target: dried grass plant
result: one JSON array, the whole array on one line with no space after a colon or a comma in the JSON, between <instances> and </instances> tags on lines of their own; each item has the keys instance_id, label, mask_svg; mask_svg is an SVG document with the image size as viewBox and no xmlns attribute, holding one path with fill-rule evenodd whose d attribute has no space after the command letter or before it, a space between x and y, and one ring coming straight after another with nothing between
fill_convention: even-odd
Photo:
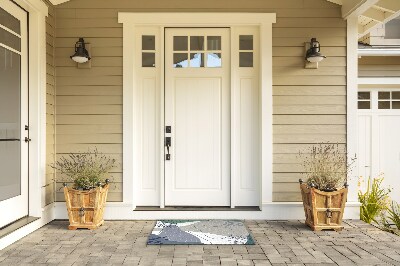
<instances>
[{"instance_id":1,"label":"dried grass plant","mask_svg":"<svg viewBox=\"0 0 400 266\"><path fill-rule=\"evenodd\" d=\"M339 144L322 143L311 146L311 147L303 152L299 152L299 156L302 161L303 173L301 174L305 175L307 184L324 191L334 191L343 187L347 181L347 176L351 169L351 166L354 162L355 158L352 158L349 163L347 160L347 151L339 146Z\"/></svg>"},{"instance_id":2,"label":"dried grass plant","mask_svg":"<svg viewBox=\"0 0 400 266\"><path fill-rule=\"evenodd\" d=\"M104 181L106 177L108 177L110 170L116 165L116 160L110 157L99 152L97 148L92 149L94 150L88 150L87 152L79 153L71 153L67 156L62 156L52 167L61 173L66 175L70 181L74 183L74 188L79 189L88 190L100 185L102 181Z\"/></svg>"}]
</instances>

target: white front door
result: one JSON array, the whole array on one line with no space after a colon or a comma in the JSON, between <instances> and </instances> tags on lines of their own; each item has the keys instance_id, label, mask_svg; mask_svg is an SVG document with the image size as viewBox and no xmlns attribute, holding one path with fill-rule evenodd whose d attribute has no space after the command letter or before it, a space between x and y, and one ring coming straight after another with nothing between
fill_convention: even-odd
<instances>
[{"instance_id":1,"label":"white front door","mask_svg":"<svg viewBox=\"0 0 400 266\"><path fill-rule=\"evenodd\" d=\"M384 178L383 184L385 188L392 187L391 198L400 203L400 106L400 89L373 89L371 90L365 90L358 93L358 155L359 176L362 176L365 181L371 176L373 178L380 176Z\"/></svg>"},{"instance_id":2,"label":"white front door","mask_svg":"<svg viewBox=\"0 0 400 266\"><path fill-rule=\"evenodd\" d=\"M166 28L165 33L165 125L172 128L166 131L165 136L169 142L165 149L166 156L165 167L165 206L230 206L230 58L230 31L226 28Z\"/></svg>"},{"instance_id":3,"label":"white front door","mask_svg":"<svg viewBox=\"0 0 400 266\"><path fill-rule=\"evenodd\" d=\"M27 69L28 65L27 58L27 13L9 0L0 0L0 214L0 228L15 221L24 216L28 215L28 144L24 142L24 138L28 136L28 131L24 129L28 122L28 87L27 82L28 74Z\"/></svg>"}]
</instances>

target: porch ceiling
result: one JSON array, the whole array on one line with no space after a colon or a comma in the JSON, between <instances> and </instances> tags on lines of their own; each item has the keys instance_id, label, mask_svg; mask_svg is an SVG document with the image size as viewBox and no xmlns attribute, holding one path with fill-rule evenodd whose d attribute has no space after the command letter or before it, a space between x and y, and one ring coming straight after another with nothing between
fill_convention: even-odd
<instances>
[{"instance_id":1,"label":"porch ceiling","mask_svg":"<svg viewBox=\"0 0 400 266\"><path fill-rule=\"evenodd\" d=\"M351 16L358 16L358 37L361 38L369 33L373 30L377 28L400 15L400 0L326 0L328 1L342 6L342 14L343 18L347 18Z\"/></svg>"}]
</instances>

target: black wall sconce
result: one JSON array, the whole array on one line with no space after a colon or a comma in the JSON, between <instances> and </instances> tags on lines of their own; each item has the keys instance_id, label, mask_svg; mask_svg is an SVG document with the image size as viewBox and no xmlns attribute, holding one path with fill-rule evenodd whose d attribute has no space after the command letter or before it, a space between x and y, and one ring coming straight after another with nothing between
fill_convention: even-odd
<instances>
[{"instance_id":1,"label":"black wall sconce","mask_svg":"<svg viewBox=\"0 0 400 266\"><path fill-rule=\"evenodd\" d=\"M305 57L306 62L305 63L305 68L309 68L314 69L318 68L318 62L319 62L326 58L326 56L322 55L320 52L320 45L316 38L312 38L310 42L309 43L305 43L306 56Z\"/></svg>"},{"instance_id":2,"label":"black wall sconce","mask_svg":"<svg viewBox=\"0 0 400 266\"><path fill-rule=\"evenodd\" d=\"M71 56L70 57L73 61L79 63L77 64L82 64L88 62L91 58L87 49L86 48L85 43L83 38L79 38L75 45L75 53Z\"/></svg>"}]
</instances>

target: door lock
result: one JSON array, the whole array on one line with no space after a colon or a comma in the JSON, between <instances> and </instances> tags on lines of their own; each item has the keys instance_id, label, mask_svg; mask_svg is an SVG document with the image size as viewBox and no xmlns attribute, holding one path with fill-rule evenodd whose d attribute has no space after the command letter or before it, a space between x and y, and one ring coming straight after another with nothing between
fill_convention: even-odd
<instances>
[{"instance_id":1,"label":"door lock","mask_svg":"<svg viewBox=\"0 0 400 266\"><path fill-rule=\"evenodd\" d=\"M31 141L31 139L27 137L25 137L24 141L27 143Z\"/></svg>"},{"instance_id":2,"label":"door lock","mask_svg":"<svg viewBox=\"0 0 400 266\"><path fill-rule=\"evenodd\" d=\"M171 146L171 137L166 137L165 140L165 145L167 149L166 160L170 160L170 158L171 158L169 149Z\"/></svg>"}]
</instances>

